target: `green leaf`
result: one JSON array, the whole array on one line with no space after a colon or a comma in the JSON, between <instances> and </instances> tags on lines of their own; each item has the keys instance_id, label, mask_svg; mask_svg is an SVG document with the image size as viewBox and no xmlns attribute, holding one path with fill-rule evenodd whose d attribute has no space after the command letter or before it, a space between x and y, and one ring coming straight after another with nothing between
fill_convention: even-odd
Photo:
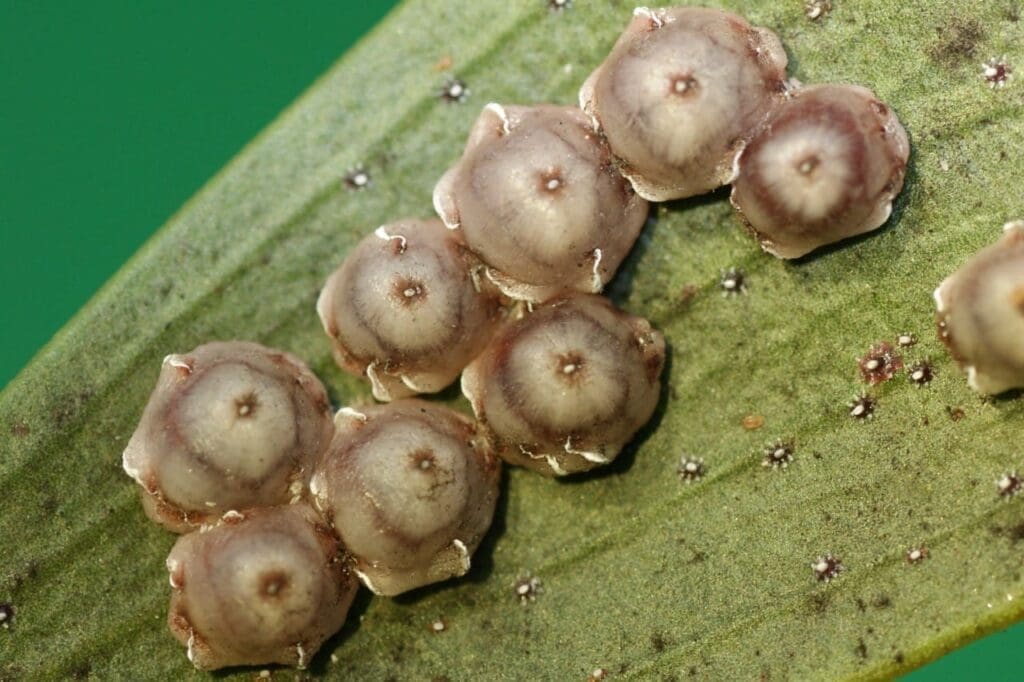
<instances>
[{"instance_id":1,"label":"green leaf","mask_svg":"<svg viewBox=\"0 0 1024 682\"><path fill-rule=\"evenodd\" d=\"M844 81L868 85L895 108L911 135L914 152L906 186L888 228L798 263L785 263L765 255L739 227L724 194L660 206L611 292L622 306L652 319L671 343L668 389L656 422L608 473L558 483L516 470L509 473L495 526L467 579L395 599L360 597L345 629L318 657L313 672L352 679L583 679L598 666L621 678L876 678L906 670L1022 617L1024 499L1000 500L993 481L1024 462L1024 404L1017 395L984 401L972 393L933 335L932 288L973 252L996 239L1003 221L1024 214L1024 86L989 90L979 63L993 53L1024 65L1024 30L1017 1L841 0L823 22L808 21L799 2L721 2L780 34L791 54L791 73L804 82ZM176 215L0 395L0 597L19 609L14 629L0 632L0 678L65 678L90 672L100 679L199 679L163 624L168 592L163 559L175 539L144 519L133 483L119 470L120 455L156 379L162 355L212 339L246 338L285 348L308 359L341 404L369 398L367 387L335 369L313 308L320 283L361 236L388 219L430 215L432 183L457 157L470 124L486 101L574 103L576 87L609 49L633 8L619 2L578 2L558 13L541 0L410 0L336 66ZM908 330L921 338L906 359L932 358L938 378L920 390L901 376L877 389L877 416L867 423L850 419L845 404L861 389L855 361L871 344ZM447 54L472 92L465 104L448 104L436 96L443 78L434 65ZM795 459L785 472L761 467L763 446L776 438L795 440ZM749 294L725 299L717 288L719 272L732 265L747 271ZM810 564L827 551L841 556L846 570L832 583L817 582ZM681 454L704 457L707 476L687 486L675 474ZM541 579L543 593L520 606L511 585L527 573ZM353 192L341 180L359 162L373 175L371 188ZM911 566L904 553L916 544L928 546L929 559ZM746 431L740 421L752 413L765 417L763 428ZM427 628L439 616L449 624L439 635Z\"/></svg>"}]
</instances>

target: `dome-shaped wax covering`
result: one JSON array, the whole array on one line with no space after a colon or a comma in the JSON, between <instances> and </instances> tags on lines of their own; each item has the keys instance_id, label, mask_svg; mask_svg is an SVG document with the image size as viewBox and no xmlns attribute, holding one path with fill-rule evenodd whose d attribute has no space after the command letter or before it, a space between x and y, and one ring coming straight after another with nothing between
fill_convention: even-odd
<instances>
[{"instance_id":1,"label":"dome-shaped wax covering","mask_svg":"<svg viewBox=\"0 0 1024 682\"><path fill-rule=\"evenodd\" d=\"M336 418L336 436L309 483L315 506L324 513L354 558L359 579L375 593L389 596L467 573L471 557L490 525L497 499L500 465L470 419L446 407L418 400L399 400L386 405L340 410Z\"/></svg>"},{"instance_id":2,"label":"dome-shaped wax covering","mask_svg":"<svg viewBox=\"0 0 1024 682\"><path fill-rule=\"evenodd\" d=\"M343 369L371 380L375 398L384 401L440 390L454 382L463 368L486 343L502 314L496 293L474 273L478 265L462 244L460 236L446 229L439 220L404 219L381 227L362 240L328 279L316 305L323 325L332 341L336 360Z\"/></svg>"},{"instance_id":3,"label":"dome-shaped wax covering","mask_svg":"<svg viewBox=\"0 0 1024 682\"><path fill-rule=\"evenodd\" d=\"M700 195L730 182L735 156L771 108L781 100L786 89L786 54L777 36L768 29L751 26L744 18L726 11L693 6L662 9L639 8L605 61L591 74L580 90L580 106L597 124L637 192L652 202Z\"/></svg>"},{"instance_id":4,"label":"dome-shaped wax covering","mask_svg":"<svg viewBox=\"0 0 1024 682\"><path fill-rule=\"evenodd\" d=\"M1003 238L973 256L969 261L941 284L934 293L938 310L940 335L952 354L966 370L970 386L981 393L996 394L1015 388L1024 388L1024 271L1024 220L1007 223Z\"/></svg>"},{"instance_id":5,"label":"dome-shaped wax covering","mask_svg":"<svg viewBox=\"0 0 1024 682\"><path fill-rule=\"evenodd\" d=\"M234 341L203 344L189 353L165 357L157 385L123 454L123 469L142 486L144 509L153 520L176 532L187 532L230 510L282 504L302 495L315 460L333 435L330 405L324 387L301 360L287 353L249 342Z\"/></svg>"},{"instance_id":6,"label":"dome-shaped wax covering","mask_svg":"<svg viewBox=\"0 0 1024 682\"><path fill-rule=\"evenodd\" d=\"M645 221L649 207L614 167L607 144L592 128L586 116L576 107L544 105L530 107L489 104L478 117L461 160L442 177L434 191L435 208L448 227L463 233L467 245L487 264L486 275L509 297L537 302L563 291L599 292L614 274L636 240Z\"/></svg>"},{"instance_id":7,"label":"dome-shaped wax covering","mask_svg":"<svg viewBox=\"0 0 1024 682\"><path fill-rule=\"evenodd\" d=\"M636 432L651 418L660 396L660 377L665 357L664 339L647 321L616 309L605 297L578 294L550 301L501 331L484 352L463 373L462 390L472 404L477 417L493 439L500 458L553 477L583 471L611 462Z\"/></svg>"},{"instance_id":8,"label":"dome-shaped wax covering","mask_svg":"<svg viewBox=\"0 0 1024 682\"><path fill-rule=\"evenodd\" d=\"M332 532L306 503L229 513L216 526L180 537L167 559L172 593L168 621L172 633L186 647L189 660L200 670L212 670L229 666L280 663L304 668L325 640L341 628L358 586Z\"/></svg>"},{"instance_id":9,"label":"dome-shaped wax covering","mask_svg":"<svg viewBox=\"0 0 1024 682\"><path fill-rule=\"evenodd\" d=\"M799 90L776 110L743 151L737 162L738 174L733 183L732 202L766 251L783 258L796 258L822 246L879 228L891 214L893 199L901 190L909 153L908 137L892 110L865 88L847 85L817 85Z\"/></svg>"}]
</instances>

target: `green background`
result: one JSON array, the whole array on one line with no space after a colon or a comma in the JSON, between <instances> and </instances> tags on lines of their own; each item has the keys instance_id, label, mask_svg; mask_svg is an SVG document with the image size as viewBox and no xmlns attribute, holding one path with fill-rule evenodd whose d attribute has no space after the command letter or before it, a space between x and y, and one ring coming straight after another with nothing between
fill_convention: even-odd
<instances>
[{"instance_id":1,"label":"green background","mask_svg":"<svg viewBox=\"0 0 1024 682\"><path fill-rule=\"evenodd\" d=\"M3 254L0 275L0 386L5 385L30 358L171 214L396 3L175 2L34 3L0 0L0 245ZM906 677L914 682L965 678L997 680L1022 679L1018 653L1024 645L1024 624L991 636Z\"/></svg>"}]
</instances>

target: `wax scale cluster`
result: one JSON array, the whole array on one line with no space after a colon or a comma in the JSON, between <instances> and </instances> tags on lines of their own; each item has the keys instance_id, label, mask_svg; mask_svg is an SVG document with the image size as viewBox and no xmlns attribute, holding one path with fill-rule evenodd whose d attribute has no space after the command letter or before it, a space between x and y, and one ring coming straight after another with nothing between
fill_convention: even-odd
<instances>
[{"instance_id":1,"label":"wax scale cluster","mask_svg":"<svg viewBox=\"0 0 1024 682\"><path fill-rule=\"evenodd\" d=\"M653 415L660 397L666 340L645 320L618 309L600 294L631 250L647 219L650 202L693 196L732 182L734 204L765 250L787 259L882 225L901 186L908 153L906 136L890 109L862 87L801 86L785 77L786 56L777 35L726 11L686 7L638 11L610 54L582 86L579 106L487 104L471 130L462 156L437 182L432 199L437 218L401 218L371 230L326 280L316 307L339 367L366 380L379 404L332 409L323 385L297 357L249 342L216 342L165 359L161 376L123 457L125 470L139 483L146 513L180 536L167 561L173 591L168 625L199 669L278 662L304 667L324 641L341 627L360 581L378 595L392 595L465 574L494 516L501 460L550 476L578 474L610 463ZM460 378L476 419L416 396L439 392Z\"/></svg>"}]
</instances>

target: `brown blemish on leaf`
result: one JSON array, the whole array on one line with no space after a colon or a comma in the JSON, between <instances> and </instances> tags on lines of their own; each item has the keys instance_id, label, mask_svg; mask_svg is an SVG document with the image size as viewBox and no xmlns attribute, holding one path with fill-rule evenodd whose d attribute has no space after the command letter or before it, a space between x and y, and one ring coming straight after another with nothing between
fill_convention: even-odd
<instances>
[{"instance_id":1,"label":"brown blemish on leaf","mask_svg":"<svg viewBox=\"0 0 1024 682\"><path fill-rule=\"evenodd\" d=\"M966 415L965 411L962 407L956 406L947 406L946 409L947 414L952 421L957 422L963 419Z\"/></svg>"},{"instance_id":2,"label":"brown blemish on leaf","mask_svg":"<svg viewBox=\"0 0 1024 682\"><path fill-rule=\"evenodd\" d=\"M808 597L807 601L809 609L816 614L824 614L831 605L831 593L825 592L816 592Z\"/></svg>"},{"instance_id":3,"label":"brown blemish on leaf","mask_svg":"<svg viewBox=\"0 0 1024 682\"><path fill-rule=\"evenodd\" d=\"M1009 540L1014 544L1024 541L1024 520L1010 526L995 526L989 529L994 535L1001 536Z\"/></svg>"},{"instance_id":4,"label":"brown blemish on leaf","mask_svg":"<svg viewBox=\"0 0 1024 682\"><path fill-rule=\"evenodd\" d=\"M29 435L30 430L27 424L24 420L19 420L11 424L10 431L13 436L19 438L23 438Z\"/></svg>"},{"instance_id":5,"label":"brown blemish on leaf","mask_svg":"<svg viewBox=\"0 0 1024 682\"><path fill-rule=\"evenodd\" d=\"M971 60L976 56L978 45L985 36L985 28L979 20L973 17L951 16L936 29L939 38L928 50L929 57L933 60L948 68L953 68Z\"/></svg>"},{"instance_id":6,"label":"brown blemish on leaf","mask_svg":"<svg viewBox=\"0 0 1024 682\"><path fill-rule=\"evenodd\" d=\"M669 642L663 633L655 632L650 637L651 646L654 652L659 654L665 651L665 649L669 646Z\"/></svg>"},{"instance_id":7,"label":"brown blemish on leaf","mask_svg":"<svg viewBox=\"0 0 1024 682\"><path fill-rule=\"evenodd\" d=\"M680 308L689 306L696 297L699 292L699 287L692 283L686 283L680 290L677 299L677 306L682 307Z\"/></svg>"},{"instance_id":8,"label":"brown blemish on leaf","mask_svg":"<svg viewBox=\"0 0 1024 682\"><path fill-rule=\"evenodd\" d=\"M765 423L765 419L762 415L754 414L744 416L741 422L744 429L749 430L756 430L762 427Z\"/></svg>"}]
</instances>

